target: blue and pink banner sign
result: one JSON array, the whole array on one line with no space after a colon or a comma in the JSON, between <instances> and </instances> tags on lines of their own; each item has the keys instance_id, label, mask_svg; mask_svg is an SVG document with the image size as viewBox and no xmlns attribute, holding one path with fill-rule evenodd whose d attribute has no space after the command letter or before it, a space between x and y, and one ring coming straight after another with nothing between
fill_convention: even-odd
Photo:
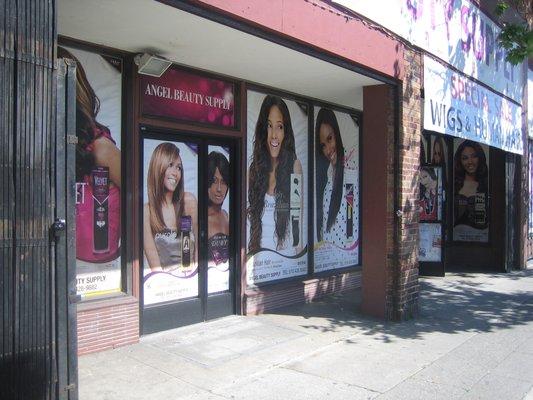
<instances>
[{"instance_id":1,"label":"blue and pink banner sign","mask_svg":"<svg viewBox=\"0 0 533 400\"><path fill-rule=\"evenodd\" d=\"M143 115L189 121L229 128L235 128L235 87L233 83L174 68L168 70L159 78L147 76L141 76L140 80L141 100L141 111Z\"/></svg>"}]
</instances>

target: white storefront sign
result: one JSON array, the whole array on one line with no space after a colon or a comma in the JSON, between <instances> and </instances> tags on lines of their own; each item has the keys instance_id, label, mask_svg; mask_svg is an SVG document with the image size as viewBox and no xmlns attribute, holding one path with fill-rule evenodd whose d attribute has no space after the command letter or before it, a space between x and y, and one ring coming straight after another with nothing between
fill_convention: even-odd
<instances>
[{"instance_id":1,"label":"white storefront sign","mask_svg":"<svg viewBox=\"0 0 533 400\"><path fill-rule=\"evenodd\" d=\"M523 154L523 141L521 131L521 107L478 84L461 74L449 69L427 56L424 59L424 129L475 141L518 154Z\"/></svg>"},{"instance_id":2,"label":"white storefront sign","mask_svg":"<svg viewBox=\"0 0 533 400\"><path fill-rule=\"evenodd\" d=\"M473 77L503 94L522 104L523 80L520 66L513 66L505 60L505 51L498 46L497 39L500 29L493 21L468 0L336 0L335 2L358 13L381 25L419 47L445 61L464 73Z\"/></svg>"}]
</instances>

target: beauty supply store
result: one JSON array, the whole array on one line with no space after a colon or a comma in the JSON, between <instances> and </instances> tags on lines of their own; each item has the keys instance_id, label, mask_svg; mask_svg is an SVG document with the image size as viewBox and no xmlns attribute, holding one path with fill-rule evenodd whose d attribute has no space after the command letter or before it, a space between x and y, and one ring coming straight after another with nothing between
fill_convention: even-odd
<instances>
[{"instance_id":1,"label":"beauty supply store","mask_svg":"<svg viewBox=\"0 0 533 400\"><path fill-rule=\"evenodd\" d=\"M490 90L464 75L448 68L430 57L424 56L424 132L421 149L420 194L420 273L444 275L445 270L508 270L519 263L516 257L519 231L517 225L520 156L523 152L521 108L517 103Z\"/></svg>"},{"instance_id":2,"label":"beauty supply store","mask_svg":"<svg viewBox=\"0 0 533 400\"><path fill-rule=\"evenodd\" d=\"M259 300L262 293L289 293L291 303L303 301L301 286L311 278L318 282L340 276L339 290L360 285L361 257L361 225L360 192L363 86L376 85L381 81L257 38L250 38L227 27L173 9L181 25L189 25L191 38L195 36L195 19L204 31L257 53L258 48L266 57L284 59L287 67L261 73L261 64L252 64L247 68L226 67L223 74L213 72L215 64L191 66L172 64L160 77L138 72L144 64L132 51L113 50L62 37L58 56L77 60L77 200L76 205L77 291L82 297L82 309L89 309L91 302L126 294L139 299L140 333L148 333L236 313L252 313L267 309L266 300L249 301L254 295ZM328 75L327 87L310 77L322 72ZM209 39L196 35L197 46L210 48ZM287 84L284 73L308 80ZM302 72L300 65L307 65L310 73ZM116 44L117 48L140 47Z\"/></svg>"}]
</instances>

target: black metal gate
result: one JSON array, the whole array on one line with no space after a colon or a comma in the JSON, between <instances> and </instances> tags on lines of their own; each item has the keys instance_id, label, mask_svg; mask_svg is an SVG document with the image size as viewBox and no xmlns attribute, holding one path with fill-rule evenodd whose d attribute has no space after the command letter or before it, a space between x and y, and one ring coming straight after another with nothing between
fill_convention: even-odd
<instances>
[{"instance_id":1,"label":"black metal gate","mask_svg":"<svg viewBox=\"0 0 533 400\"><path fill-rule=\"evenodd\" d=\"M75 98L70 69L61 64L56 70L56 2L52 0L5 0L0 5L0 268L0 307L2 314L0 325L0 399L77 399L75 308L69 297L69 290L74 288L74 248L72 242L74 185L73 172L66 166L73 165L74 145L67 145L65 132L74 132L72 124L75 117Z\"/></svg>"},{"instance_id":2,"label":"black metal gate","mask_svg":"<svg viewBox=\"0 0 533 400\"><path fill-rule=\"evenodd\" d=\"M517 155L510 153L505 153L505 227L504 270L508 272L517 267L518 251L517 228L516 230L517 220L517 192L516 188L517 174Z\"/></svg>"}]
</instances>

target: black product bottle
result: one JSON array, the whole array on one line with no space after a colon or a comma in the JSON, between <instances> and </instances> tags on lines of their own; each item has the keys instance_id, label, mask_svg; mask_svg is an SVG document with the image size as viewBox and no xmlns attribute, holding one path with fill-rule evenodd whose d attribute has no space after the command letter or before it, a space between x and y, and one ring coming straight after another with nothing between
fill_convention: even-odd
<instances>
[{"instance_id":1,"label":"black product bottle","mask_svg":"<svg viewBox=\"0 0 533 400\"><path fill-rule=\"evenodd\" d=\"M93 191L93 253L104 253L109 251L109 209L108 205L109 191L109 169L106 167L97 167L92 170L91 176Z\"/></svg>"},{"instance_id":2,"label":"black product bottle","mask_svg":"<svg viewBox=\"0 0 533 400\"><path fill-rule=\"evenodd\" d=\"M191 262L191 240L190 233L192 226L192 220L190 216L182 216L181 219L180 229L181 231L181 247L182 263L182 267L185 268L189 267Z\"/></svg>"},{"instance_id":3,"label":"black product bottle","mask_svg":"<svg viewBox=\"0 0 533 400\"><path fill-rule=\"evenodd\" d=\"M346 184L346 197L347 201L346 218L347 222L346 231L346 238L353 238L353 213L354 191L354 184Z\"/></svg>"}]
</instances>

